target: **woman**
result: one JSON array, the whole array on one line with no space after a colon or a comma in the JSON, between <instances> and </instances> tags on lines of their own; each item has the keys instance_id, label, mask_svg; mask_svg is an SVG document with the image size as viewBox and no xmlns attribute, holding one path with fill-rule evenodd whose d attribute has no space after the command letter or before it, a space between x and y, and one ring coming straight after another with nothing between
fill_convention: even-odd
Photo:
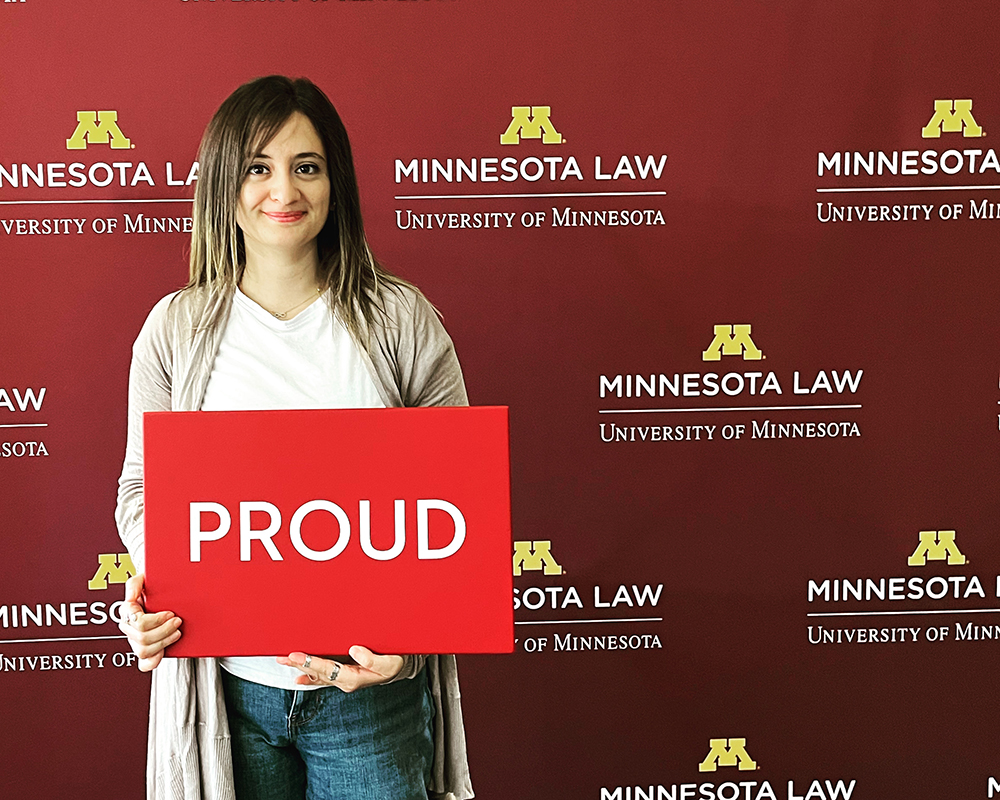
<instances>
[{"instance_id":1,"label":"woman","mask_svg":"<svg viewBox=\"0 0 1000 800\"><path fill-rule=\"evenodd\" d=\"M208 126L201 145L188 285L155 305L134 346L130 376L128 440L116 514L119 531L139 572L143 571L142 416L145 411L398 406L468 404L453 345L427 301L415 288L379 267L366 244L348 135L330 100L309 80L271 76L243 85L224 102ZM142 574L128 580L122 626L143 670L153 670L147 769L148 798L232 798L304 798L398 800L436 795L472 798L454 657L377 655L359 644L349 651L354 662L295 652L272 659L163 659L163 649L182 636L182 621L169 611L147 613L143 607Z\"/></svg>"}]
</instances>

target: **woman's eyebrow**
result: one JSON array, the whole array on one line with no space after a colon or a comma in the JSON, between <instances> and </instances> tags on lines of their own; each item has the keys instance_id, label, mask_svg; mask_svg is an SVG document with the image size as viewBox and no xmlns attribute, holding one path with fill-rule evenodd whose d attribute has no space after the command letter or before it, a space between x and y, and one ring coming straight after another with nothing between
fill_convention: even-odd
<instances>
[{"instance_id":1,"label":"woman's eyebrow","mask_svg":"<svg viewBox=\"0 0 1000 800\"><path fill-rule=\"evenodd\" d=\"M313 158L321 160L326 160L322 154L310 151L310 152L299 153L293 156L293 160L305 158ZM273 157L262 151L256 154L253 158L256 159L273 160Z\"/></svg>"}]
</instances>

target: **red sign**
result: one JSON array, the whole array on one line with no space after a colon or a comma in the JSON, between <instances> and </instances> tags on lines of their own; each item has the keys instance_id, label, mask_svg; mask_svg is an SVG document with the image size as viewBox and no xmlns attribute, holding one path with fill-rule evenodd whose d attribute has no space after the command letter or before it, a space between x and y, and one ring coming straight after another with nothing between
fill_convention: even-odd
<instances>
[{"instance_id":1,"label":"red sign","mask_svg":"<svg viewBox=\"0 0 1000 800\"><path fill-rule=\"evenodd\" d=\"M146 583L148 609L171 609L184 620L183 637L167 651L172 656L280 655L291 652L344 653L356 643L384 653L512 652L513 641L508 428L506 407L147 413L144 418Z\"/></svg>"}]
</instances>

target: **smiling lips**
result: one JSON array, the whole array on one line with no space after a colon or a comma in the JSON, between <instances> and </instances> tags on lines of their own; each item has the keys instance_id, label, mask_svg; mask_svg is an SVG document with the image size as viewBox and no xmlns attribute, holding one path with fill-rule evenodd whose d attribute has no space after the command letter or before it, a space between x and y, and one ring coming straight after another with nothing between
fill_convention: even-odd
<instances>
[{"instance_id":1,"label":"smiling lips","mask_svg":"<svg viewBox=\"0 0 1000 800\"><path fill-rule=\"evenodd\" d=\"M273 221L281 223L286 223L295 222L301 219L305 215L306 211L296 211L292 212L264 212L265 216Z\"/></svg>"}]
</instances>

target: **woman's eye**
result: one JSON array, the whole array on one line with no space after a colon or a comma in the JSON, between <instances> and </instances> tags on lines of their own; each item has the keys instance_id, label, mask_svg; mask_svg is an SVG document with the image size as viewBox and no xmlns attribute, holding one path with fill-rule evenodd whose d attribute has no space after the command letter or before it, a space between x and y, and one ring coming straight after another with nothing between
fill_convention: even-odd
<instances>
[{"instance_id":1,"label":"woman's eye","mask_svg":"<svg viewBox=\"0 0 1000 800\"><path fill-rule=\"evenodd\" d=\"M262 164L252 164L248 170L248 174L253 175L259 175L266 174L267 170L266 166Z\"/></svg>"},{"instance_id":2,"label":"woman's eye","mask_svg":"<svg viewBox=\"0 0 1000 800\"><path fill-rule=\"evenodd\" d=\"M297 171L301 173L310 175L319 174L320 171L318 165L311 163L305 163L298 166Z\"/></svg>"}]
</instances>

